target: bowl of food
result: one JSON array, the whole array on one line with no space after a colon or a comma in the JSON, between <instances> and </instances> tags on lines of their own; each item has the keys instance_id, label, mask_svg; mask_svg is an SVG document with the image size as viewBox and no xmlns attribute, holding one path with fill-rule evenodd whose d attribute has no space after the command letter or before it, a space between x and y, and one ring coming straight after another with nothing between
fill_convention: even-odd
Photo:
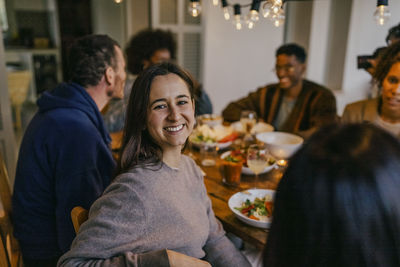
<instances>
[{"instance_id":1,"label":"bowl of food","mask_svg":"<svg viewBox=\"0 0 400 267\"><path fill-rule=\"evenodd\" d=\"M253 189L239 192L231 196L228 202L228 205L237 218L243 222L250 225L261 228L269 228L272 219L273 207L273 203L275 192L274 190L260 189Z\"/></svg>"},{"instance_id":2,"label":"bowl of food","mask_svg":"<svg viewBox=\"0 0 400 267\"><path fill-rule=\"evenodd\" d=\"M297 135L289 133L283 132L263 132L265 133L260 133L256 135L256 139L261 142L262 142L266 145L270 152L275 158L280 159L287 159L293 155L301 146L305 140L303 138Z\"/></svg>"},{"instance_id":3,"label":"bowl of food","mask_svg":"<svg viewBox=\"0 0 400 267\"><path fill-rule=\"evenodd\" d=\"M217 125L221 125L223 121L223 119L221 115L213 114L205 114L197 116L197 122L201 125L205 124L211 127L213 127Z\"/></svg>"},{"instance_id":4,"label":"bowl of food","mask_svg":"<svg viewBox=\"0 0 400 267\"><path fill-rule=\"evenodd\" d=\"M189 138L189 140L193 145L197 147L201 147L202 145L215 146L221 149L225 148L232 144L232 141L238 137L237 133L233 131L232 127L228 126L218 125L211 127L207 124L203 124L195 128Z\"/></svg>"},{"instance_id":5,"label":"bowl of food","mask_svg":"<svg viewBox=\"0 0 400 267\"><path fill-rule=\"evenodd\" d=\"M274 131L274 127L272 125L262 122L258 122L250 129L250 133L252 134L256 134L264 132L269 132ZM235 121L237 122L233 122L231 125L234 130L235 131L243 134L245 131L241 122L239 121Z\"/></svg>"},{"instance_id":6,"label":"bowl of food","mask_svg":"<svg viewBox=\"0 0 400 267\"><path fill-rule=\"evenodd\" d=\"M237 162L241 161L243 165L241 169L242 174L249 175L256 175L250 169L247 165L246 154L246 150L244 149L239 149L241 150L237 150L227 151L223 153L222 153L220 158L224 160L225 161L233 162ZM268 164L260 174L266 173L272 170L272 169L276 167L276 162L275 158L271 157L268 162Z\"/></svg>"}]
</instances>

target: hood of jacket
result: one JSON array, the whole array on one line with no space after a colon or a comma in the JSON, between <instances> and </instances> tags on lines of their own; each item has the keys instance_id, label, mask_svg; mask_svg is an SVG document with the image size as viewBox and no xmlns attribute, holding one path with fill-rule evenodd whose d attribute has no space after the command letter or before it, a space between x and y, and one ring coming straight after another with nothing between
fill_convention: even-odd
<instances>
[{"instance_id":1,"label":"hood of jacket","mask_svg":"<svg viewBox=\"0 0 400 267\"><path fill-rule=\"evenodd\" d=\"M96 104L90 95L86 91L83 87L75 83L62 83L51 91L45 92L42 95L38 100L37 103L40 113L44 113L56 109L61 108L76 109L84 112L99 131L102 137L107 144L111 143L111 139L106 129L100 112Z\"/></svg>"}]
</instances>

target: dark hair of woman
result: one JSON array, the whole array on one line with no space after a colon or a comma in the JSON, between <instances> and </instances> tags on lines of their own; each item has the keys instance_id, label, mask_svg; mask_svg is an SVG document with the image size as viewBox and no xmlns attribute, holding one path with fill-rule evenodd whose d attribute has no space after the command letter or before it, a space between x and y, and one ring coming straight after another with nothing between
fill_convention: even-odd
<instances>
[{"instance_id":1,"label":"dark hair of woman","mask_svg":"<svg viewBox=\"0 0 400 267\"><path fill-rule=\"evenodd\" d=\"M400 62L400 42L396 42L389 46L387 48L383 53L380 58L376 67L376 69L374 77L378 83L379 87L381 87L384 80L391 68L395 63Z\"/></svg>"},{"instance_id":2,"label":"dark hair of woman","mask_svg":"<svg viewBox=\"0 0 400 267\"><path fill-rule=\"evenodd\" d=\"M273 219L264 253L264 265L270 267L305 266L309 267L366 266L376 267L381 266L389 267L400 266L400 143L396 138L371 124L349 124L341 126L333 125L320 131L310 138L306 144L294 155L277 189L275 201Z\"/></svg>"},{"instance_id":3,"label":"dark hair of woman","mask_svg":"<svg viewBox=\"0 0 400 267\"><path fill-rule=\"evenodd\" d=\"M187 85L193 101L193 80L190 74L174 63L167 63L156 64L145 69L136 79L133 85L128 104L127 109L121 149L117 167L116 175L125 172L136 165L143 162L155 163L160 161L162 154L161 148L153 141L146 128L148 107L151 88L152 83L155 77L170 74L177 74Z\"/></svg>"}]
</instances>

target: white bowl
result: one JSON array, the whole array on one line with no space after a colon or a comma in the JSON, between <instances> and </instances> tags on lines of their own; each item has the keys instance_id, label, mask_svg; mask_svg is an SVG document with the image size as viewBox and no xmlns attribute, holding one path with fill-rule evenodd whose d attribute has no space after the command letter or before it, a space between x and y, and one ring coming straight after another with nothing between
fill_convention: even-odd
<instances>
[{"instance_id":1,"label":"white bowl","mask_svg":"<svg viewBox=\"0 0 400 267\"><path fill-rule=\"evenodd\" d=\"M272 218L270 219L266 222L259 221L252 219L251 219L244 215L242 213L235 209L235 207L241 207L242 203L246 201L246 199L248 199L253 202L256 197L262 198L267 195L270 195L273 200L274 198L275 192L274 190L260 189L250 189L252 190L248 190L241 192L239 192L231 196L228 202L228 206L238 219L250 225L261 228L269 228L271 221Z\"/></svg>"},{"instance_id":2,"label":"white bowl","mask_svg":"<svg viewBox=\"0 0 400 267\"><path fill-rule=\"evenodd\" d=\"M211 127L213 127L217 125L221 125L223 121L223 119L221 115L213 114L205 114L197 116L197 120L199 124L206 124L210 126Z\"/></svg>"},{"instance_id":3,"label":"white bowl","mask_svg":"<svg viewBox=\"0 0 400 267\"><path fill-rule=\"evenodd\" d=\"M274 131L274 127L271 125L263 122L259 122L255 124L255 125L251 130L251 134L256 134L264 132L269 132ZM244 133L243 127L241 122L239 121L235 121L237 122L233 122L231 125L235 132Z\"/></svg>"},{"instance_id":4,"label":"white bowl","mask_svg":"<svg viewBox=\"0 0 400 267\"><path fill-rule=\"evenodd\" d=\"M278 159L287 159L293 155L301 146L304 140L303 138L294 134L283 132L263 132L265 133L260 133L256 135L257 140L263 142L267 147L272 155L273 156Z\"/></svg>"}]
</instances>

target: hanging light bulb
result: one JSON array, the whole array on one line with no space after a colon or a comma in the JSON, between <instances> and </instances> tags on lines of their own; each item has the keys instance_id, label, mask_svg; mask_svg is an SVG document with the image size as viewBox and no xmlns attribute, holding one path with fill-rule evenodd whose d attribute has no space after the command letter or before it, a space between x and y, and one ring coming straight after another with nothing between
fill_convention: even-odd
<instances>
[{"instance_id":1,"label":"hanging light bulb","mask_svg":"<svg viewBox=\"0 0 400 267\"><path fill-rule=\"evenodd\" d=\"M272 0L268 0L263 4L262 9L262 13L264 18L269 18L271 15L271 8L273 5L273 4Z\"/></svg>"},{"instance_id":2,"label":"hanging light bulb","mask_svg":"<svg viewBox=\"0 0 400 267\"><path fill-rule=\"evenodd\" d=\"M201 12L201 6L199 0L190 0L190 3L188 7L189 14L194 17L200 16L199 15Z\"/></svg>"},{"instance_id":3,"label":"hanging light bulb","mask_svg":"<svg viewBox=\"0 0 400 267\"><path fill-rule=\"evenodd\" d=\"M223 8L223 12L225 20L229 20L230 19L230 15L228 7L227 0L221 0L222 8Z\"/></svg>"},{"instance_id":4,"label":"hanging light bulb","mask_svg":"<svg viewBox=\"0 0 400 267\"><path fill-rule=\"evenodd\" d=\"M264 4L262 8L262 11L263 17L267 18L271 18L274 14L277 14L282 7L283 3L283 1L281 0L267 0Z\"/></svg>"},{"instance_id":5,"label":"hanging light bulb","mask_svg":"<svg viewBox=\"0 0 400 267\"><path fill-rule=\"evenodd\" d=\"M123 2L123 0L114 0L115 3L119 4Z\"/></svg>"},{"instance_id":6,"label":"hanging light bulb","mask_svg":"<svg viewBox=\"0 0 400 267\"><path fill-rule=\"evenodd\" d=\"M242 24L241 13L240 6L239 4L235 4L234 7L234 24L237 30L241 30L242 28Z\"/></svg>"},{"instance_id":7,"label":"hanging light bulb","mask_svg":"<svg viewBox=\"0 0 400 267\"><path fill-rule=\"evenodd\" d=\"M214 6L218 6L219 2L219 0L214 0L212 1Z\"/></svg>"},{"instance_id":8,"label":"hanging light bulb","mask_svg":"<svg viewBox=\"0 0 400 267\"><path fill-rule=\"evenodd\" d=\"M275 27L279 27L284 24L285 18L285 14L283 8L281 8L278 12L277 14L272 15L271 20L272 20Z\"/></svg>"},{"instance_id":9,"label":"hanging light bulb","mask_svg":"<svg viewBox=\"0 0 400 267\"><path fill-rule=\"evenodd\" d=\"M252 2L249 14L246 17L246 23L249 29L250 29L254 28L255 24L259 19L259 12L258 12L260 5L260 0L253 0L253 2Z\"/></svg>"},{"instance_id":10,"label":"hanging light bulb","mask_svg":"<svg viewBox=\"0 0 400 267\"><path fill-rule=\"evenodd\" d=\"M389 20L391 15L388 6L388 0L378 0L377 3L377 7L373 15L378 25L383 25Z\"/></svg>"}]
</instances>

